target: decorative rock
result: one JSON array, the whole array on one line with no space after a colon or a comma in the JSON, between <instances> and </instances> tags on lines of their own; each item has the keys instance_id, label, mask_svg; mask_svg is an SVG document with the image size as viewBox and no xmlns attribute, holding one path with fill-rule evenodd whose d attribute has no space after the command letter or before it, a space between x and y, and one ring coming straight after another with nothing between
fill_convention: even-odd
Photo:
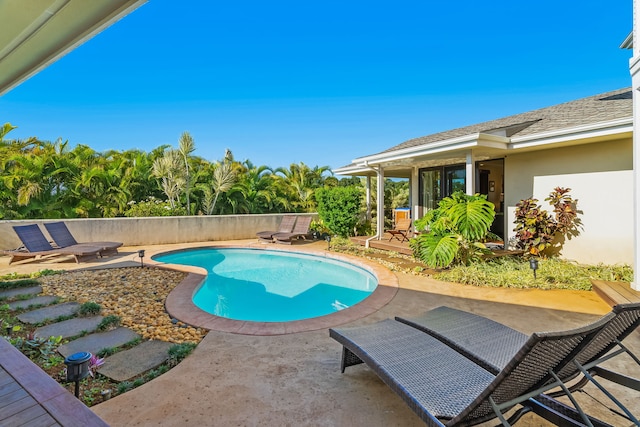
<instances>
[{"instance_id":1,"label":"decorative rock","mask_svg":"<svg viewBox=\"0 0 640 427\"><path fill-rule=\"evenodd\" d=\"M165 311L163 303L169 292L185 277L185 273L153 268L115 268L113 269L74 271L58 275L46 276L39 279L45 292L57 295L65 295L69 299L81 302L92 301L99 302L103 309L102 315L118 315L121 319L121 324L133 329L146 339L160 339L173 342L180 340L176 332L187 330L193 332L189 341L198 343L206 333L205 329L200 330L192 327L180 328L171 319ZM133 304L137 304L137 309L133 309ZM165 335L158 335L161 330ZM126 281L120 279L126 277Z\"/></svg>"}]
</instances>

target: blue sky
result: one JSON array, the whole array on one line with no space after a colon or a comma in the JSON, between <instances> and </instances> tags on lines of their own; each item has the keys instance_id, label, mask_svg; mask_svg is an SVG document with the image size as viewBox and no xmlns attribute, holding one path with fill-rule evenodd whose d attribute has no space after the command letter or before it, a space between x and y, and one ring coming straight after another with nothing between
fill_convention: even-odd
<instances>
[{"instance_id":1,"label":"blue sky","mask_svg":"<svg viewBox=\"0 0 640 427\"><path fill-rule=\"evenodd\" d=\"M632 29L632 1L506 1L482 2L463 0L457 2L352 0L315 2L250 0L233 2L153 0L0 98L0 123L9 122L18 127L8 137L68 140L71 144L86 144L99 151L137 148L148 151L162 144L176 145L182 131L191 132L196 144L196 155L212 161L222 158L227 147L237 159L274 167L303 162L311 166L343 167L356 157L376 153L409 139L630 86L628 63L631 53L618 47Z\"/></svg>"}]
</instances>

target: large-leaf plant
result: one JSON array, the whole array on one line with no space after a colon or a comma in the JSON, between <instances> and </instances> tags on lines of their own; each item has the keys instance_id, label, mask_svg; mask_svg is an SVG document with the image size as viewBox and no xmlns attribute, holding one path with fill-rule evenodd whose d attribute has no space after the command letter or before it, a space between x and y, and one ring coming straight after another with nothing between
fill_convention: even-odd
<instances>
[{"instance_id":1,"label":"large-leaf plant","mask_svg":"<svg viewBox=\"0 0 640 427\"><path fill-rule=\"evenodd\" d=\"M410 244L415 256L433 268L444 268L454 263L461 263L467 265L488 251L483 242L487 237L495 216L494 204L488 201L484 195L468 195L461 191L458 191L440 201L439 207L428 212L420 219L415 222L417 231L422 232L416 237L410 240Z\"/></svg>"}]
</instances>

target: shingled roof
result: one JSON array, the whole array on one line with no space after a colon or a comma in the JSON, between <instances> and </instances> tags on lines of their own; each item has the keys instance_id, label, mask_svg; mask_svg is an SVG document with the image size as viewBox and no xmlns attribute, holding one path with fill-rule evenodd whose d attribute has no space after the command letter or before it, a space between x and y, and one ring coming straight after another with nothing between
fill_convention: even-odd
<instances>
[{"instance_id":1,"label":"shingled roof","mask_svg":"<svg viewBox=\"0 0 640 427\"><path fill-rule=\"evenodd\" d=\"M531 135L549 131L553 131L585 125L632 117L633 116L632 95L631 87L617 90L569 102L486 122L429 135L408 140L380 153L386 153L472 134L481 133L496 134L508 137Z\"/></svg>"}]
</instances>

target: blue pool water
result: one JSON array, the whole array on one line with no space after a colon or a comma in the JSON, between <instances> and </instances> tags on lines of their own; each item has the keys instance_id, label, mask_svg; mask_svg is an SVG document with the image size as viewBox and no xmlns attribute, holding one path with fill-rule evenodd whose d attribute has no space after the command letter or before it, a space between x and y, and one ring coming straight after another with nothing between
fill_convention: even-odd
<instances>
[{"instance_id":1,"label":"blue pool water","mask_svg":"<svg viewBox=\"0 0 640 427\"><path fill-rule=\"evenodd\" d=\"M153 259L159 262L197 266L207 269L207 279L193 297L194 304L206 312L223 317L238 320L268 322L282 322L306 319L326 315L349 307L361 301L371 294L377 286L377 278L366 270L345 262L306 254L264 250L233 248L206 248L188 250L169 254L154 256Z\"/></svg>"}]
</instances>

